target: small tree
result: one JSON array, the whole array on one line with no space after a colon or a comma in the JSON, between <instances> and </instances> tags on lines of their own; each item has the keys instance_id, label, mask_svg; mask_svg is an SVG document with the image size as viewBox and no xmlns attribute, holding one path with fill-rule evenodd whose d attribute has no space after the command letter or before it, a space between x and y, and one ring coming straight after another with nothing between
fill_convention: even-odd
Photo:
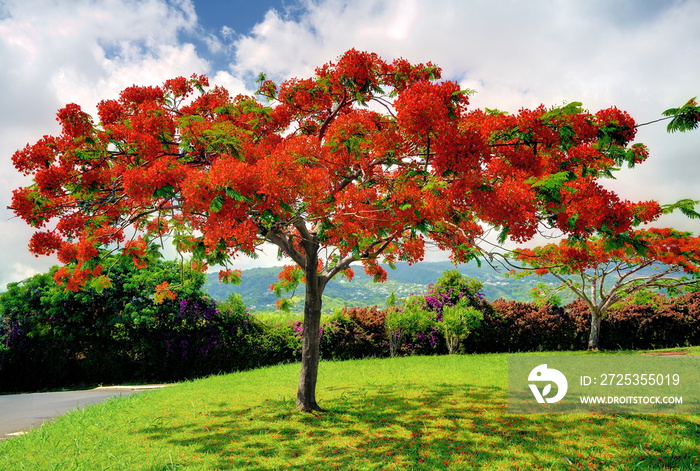
<instances>
[{"instance_id":1,"label":"small tree","mask_svg":"<svg viewBox=\"0 0 700 471\"><path fill-rule=\"evenodd\" d=\"M690 234L669 229L649 229L634 231L627 242L614 245L603 239L577 240L564 240L557 244L550 244L533 249L521 249L516 252L516 259L533 269L520 273L541 275L549 273L561 282L555 289L567 290L586 303L591 313L591 318L588 348L596 351L599 346L601 321L612 305L632 295L652 288L661 289L672 289L684 286L700 286L700 237L694 237ZM681 276L685 273L691 276Z\"/></svg>"},{"instance_id":2,"label":"small tree","mask_svg":"<svg viewBox=\"0 0 700 471\"><path fill-rule=\"evenodd\" d=\"M445 338L449 353L453 354L457 352L460 343L464 341L472 331L478 327L483 319L483 314L472 306L467 298L462 298L454 305L444 307L442 313L442 320L436 324L438 329L442 332Z\"/></svg>"}]
</instances>

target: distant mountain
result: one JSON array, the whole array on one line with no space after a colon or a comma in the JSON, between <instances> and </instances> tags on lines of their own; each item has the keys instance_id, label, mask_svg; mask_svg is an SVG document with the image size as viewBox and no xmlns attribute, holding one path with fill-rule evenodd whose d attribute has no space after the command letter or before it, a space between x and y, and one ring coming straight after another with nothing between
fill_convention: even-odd
<instances>
[{"instance_id":1,"label":"distant mountain","mask_svg":"<svg viewBox=\"0 0 700 471\"><path fill-rule=\"evenodd\" d=\"M366 275L361 265L353 267L356 275L351 283L341 277L328 283L324 293L324 312L345 306L385 306L387 299L392 292L399 298L422 293L447 270L456 269L467 277L475 278L483 283L483 291L487 299L492 300L499 298L527 301L531 300L529 292L538 283L554 281L550 278L530 277L523 279L506 278L503 274L505 270L498 272L488 265L479 266L475 263L463 264L456 267L450 262L422 262L410 266L406 263L397 263L395 271L384 265L390 275L385 283L375 283L370 276ZM281 267L255 268L243 271L241 285L227 285L219 283L216 273L209 275L205 288L212 297L218 300L224 300L234 293L241 294L246 305L254 311L269 311L275 309L276 296L268 287L277 282ZM300 310L303 303L304 289L301 285L294 295L296 308Z\"/></svg>"}]
</instances>

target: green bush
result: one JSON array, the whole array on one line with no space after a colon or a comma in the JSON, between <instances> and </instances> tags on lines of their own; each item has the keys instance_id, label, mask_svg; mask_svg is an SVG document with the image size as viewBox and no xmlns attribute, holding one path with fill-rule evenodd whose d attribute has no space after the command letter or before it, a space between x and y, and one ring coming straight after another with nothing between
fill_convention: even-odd
<instances>
[{"instance_id":1,"label":"green bush","mask_svg":"<svg viewBox=\"0 0 700 471\"><path fill-rule=\"evenodd\" d=\"M424 296L413 295L407 298L403 306L389 309L386 316L385 324L388 337L390 352L390 356L395 356L399 354L406 340L412 338L418 334L425 332L435 325L436 319L434 313L430 312Z\"/></svg>"},{"instance_id":2,"label":"green bush","mask_svg":"<svg viewBox=\"0 0 700 471\"><path fill-rule=\"evenodd\" d=\"M160 381L173 381L300 360L302 324L297 316L251 316L238 294L217 305L202 293L203 275L187 270L184 284L177 264L157 260L147 269L137 270L128 263L114 262L110 269L111 287L74 293L57 286L53 280L54 270L11 285L0 297L0 391L26 391L104 383ZM561 308L539 300L531 303L499 300L487 304L480 292L481 284L449 271L422 296L412 296L385 311L377 308L346 308L322 322L320 334L322 358L332 360L417 354L565 350L586 348L590 318L588 308L579 300ZM700 344L700 293L688 293L672 297L656 294L627 300L612 307L602 322L602 349L650 349ZM165 280L177 287L178 299L155 303L152 296L156 285Z\"/></svg>"},{"instance_id":3,"label":"green bush","mask_svg":"<svg viewBox=\"0 0 700 471\"><path fill-rule=\"evenodd\" d=\"M441 321L436 324L437 328L441 331L445 339L448 351L451 354L457 353L460 345L481 323L483 319L483 314L469 304L468 298L461 298L455 305L443 307Z\"/></svg>"}]
</instances>

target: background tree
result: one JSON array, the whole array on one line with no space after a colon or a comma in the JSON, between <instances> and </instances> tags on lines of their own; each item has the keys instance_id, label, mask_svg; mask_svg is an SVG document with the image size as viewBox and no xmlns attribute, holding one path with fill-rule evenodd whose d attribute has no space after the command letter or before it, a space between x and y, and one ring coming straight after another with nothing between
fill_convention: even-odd
<instances>
[{"instance_id":1,"label":"background tree","mask_svg":"<svg viewBox=\"0 0 700 471\"><path fill-rule=\"evenodd\" d=\"M12 156L17 169L34 178L34 184L14 191L12 209L37 230L29 244L35 254L57 254L60 261L75 264L56 273L74 291L94 279L107 285L110 269L100 262L100 246L142 265L150 248L169 235L179 251L189 253L202 271L210 264L223 265L222 280L235 280L239 275L227 266L238 253L253 255L265 241L278 246L280 257L289 259L302 271L305 293L303 350L297 404L302 410L319 410L315 394L318 369L321 296L328 281L341 273L351 278L350 264L357 261L379 282L388 276L378 263L422 260L426 239L451 252L454 262L463 262L480 256L479 241L487 227L496 228L501 240L527 241L537 233L542 221L568 235L586 237L600 232L612 239L621 238L636 223L654 220L662 211L656 202L635 203L623 200L597 183L623 164L634 166L648 157L644 145L630 145L636 131L633 118L614 107L590 114L575 102L562 107L525 109L513 114L490 110L467 110L469 91L450 81L440 81L440 69L431 64L412 64L402 58L388 63L375 54L350 50L336 61L320 66L310 78L288 79L278 86L261 76L259 94L268 99L267 105L249 96L232 97L221 87L209 88L206 77L174 78L160 87L128 87L116 98L98 103L98 124L75 103L57 113L63 131L58 137L46 136ZM172 295L166 281L157 288L162 300Z\"/></svg>"},{"instance_id":2,"label":"background tree","mask_svg":"<svg viewBox=\"0 0 700 471\"><path fill-rule=\"evenodd\" d=\"M685 286L700 286L700 237L670 229L647 229L632 232L628 241L613 247L603 239L575 240L565 240L533 249L521 249L516 252L516 259L535 270L520 273L551 274L559 280L558 290L567 290L586 303L591 315L588 349L597 350L599 346L601 321L614 304L635 294L651 289L675 289Z\"/></svg>"}]
</instances>

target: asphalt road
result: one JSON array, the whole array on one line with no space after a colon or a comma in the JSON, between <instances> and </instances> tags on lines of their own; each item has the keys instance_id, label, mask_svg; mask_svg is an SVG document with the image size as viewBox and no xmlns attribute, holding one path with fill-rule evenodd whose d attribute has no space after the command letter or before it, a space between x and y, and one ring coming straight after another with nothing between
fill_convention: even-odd
<instances>
[{"instance_id":1,"label":"asphalt road","mask_svg":"<svg viewBox=\"0 0 700 471\"><path fill-rule=\"evenodd\" d=\"M37 428L44 422L51 420L73 409L80 408L103 401L111 397L117 397L136 393L145 389L152 389L162 386L155 386L99 388L90 390L23 394L0 396L0 439L9 438L14 435L30 429Z\"/></svg>"}]
</instances>

